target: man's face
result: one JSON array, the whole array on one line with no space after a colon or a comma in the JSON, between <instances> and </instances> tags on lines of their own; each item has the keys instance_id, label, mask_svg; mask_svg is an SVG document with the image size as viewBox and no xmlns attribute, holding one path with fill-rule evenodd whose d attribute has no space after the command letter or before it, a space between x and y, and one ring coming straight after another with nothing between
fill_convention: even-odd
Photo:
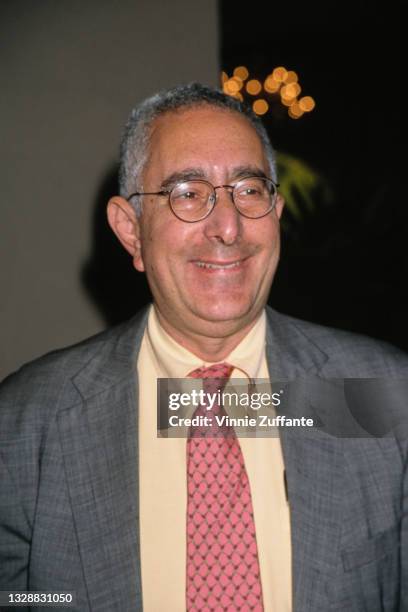
<instances>
[{"instance_id":1,"label":"man's face","mask_svg":"<svg viewBox=\"0 0 408 612\"><path fill-rule=\"evenodd\" d=\"M145 271L161 318L168 328L212 337L222 337L250 327L258 317L266 302L279 257L279 219L284 203L280 196L275 210L261 219L249 219L238 214L227 189L219 189L217 203L209 216L199 222L187 223L180 220L172 213L166 196L144 196L143 211L138 220L140 234L141 250L134 254L134 266L140 271ZM148 158L143 176L143 190L149 192L167 188L177 179L202 178L215 185L234 185L242 176L261 173L269 176L267 161L259 136L246 118L237 113L208 106L166 113L157 119L153 127Z\"/></svg>"}]
</instances>

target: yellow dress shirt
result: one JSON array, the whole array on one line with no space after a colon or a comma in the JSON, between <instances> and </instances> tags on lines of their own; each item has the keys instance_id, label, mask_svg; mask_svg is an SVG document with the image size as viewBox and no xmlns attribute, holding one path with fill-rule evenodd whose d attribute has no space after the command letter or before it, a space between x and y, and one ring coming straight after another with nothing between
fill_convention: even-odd
<instances>
[{"instance_id":1,"label":"yellow dress shirt","mask_svg":"<svg viewBox=\"0 0 408 612\"><path fill-rule=\"evenodd\" d=\"M186 608L186 509L187 503L186 438L158 438L157 433L157 378L182 378L196 368L211 365L182 347L165 332L159 323L154 307L151 307L137 365L139 380L139 461L141 564L143 612L183 612ZM292 600L290 515L285 493L283 459L279 437L239 438L250 484L253 507L265 612L292 612ZM266 316L264 312L242 342L224 359L235 366L231 378L243 378L245 372L252 378L269 378L265 354Z\"/></svg>"}]
</instances>

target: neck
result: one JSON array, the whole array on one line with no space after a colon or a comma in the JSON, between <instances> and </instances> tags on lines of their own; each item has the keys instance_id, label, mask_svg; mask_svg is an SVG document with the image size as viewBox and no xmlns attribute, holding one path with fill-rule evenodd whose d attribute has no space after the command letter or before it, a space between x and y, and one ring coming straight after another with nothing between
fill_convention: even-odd
<instances>
[{"instance_id":1,"label":"neck","mask_svg":"<svg viewBox=\"0 0 408 612\"><path fill-rule=\"evenodd\" d=\"M226 329L218 332L214 326L210 334L201 334L186 328L181 331L176 327L170 324L167 320L156 307L156 313L161 326L175 341L189 351L197 356L204 361L213 363L223 361L239 344L257 322L259 316L246 325L240 326L238 331L234 327L233 331Z\"/></svg>"}]
</instances>

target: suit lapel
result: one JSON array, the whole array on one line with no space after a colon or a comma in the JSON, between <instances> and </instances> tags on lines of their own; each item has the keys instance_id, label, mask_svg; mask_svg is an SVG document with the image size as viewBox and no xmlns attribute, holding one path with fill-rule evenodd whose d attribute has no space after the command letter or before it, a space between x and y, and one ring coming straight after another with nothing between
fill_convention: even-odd
<instances>
[{"instance_id":1,"label":"suit lapel","mask_svg":"<svg viewBox=\"0 0 408 612\"><path fill-rule=\"evenodd\" d=\"M281 438L288 488L288 494L291 512L292 561L293 579L293 607L295 612L315 612L329 609L325 587L326 581L335 567L338 557L337 548L338 544L341 506L339 496L341 489L342 439L328 436L316 429L294 428L281 428ZM271 380L289 379L295 381L289 387L289 397L284 401L288 416L300 416L308 412L307 391L307 378L316 376L328 360L328 356L306 337L290 320L268 309L268 327L266 352Z\"/></svg>"},{"instance_id":2,"label":"suit lapel","mask_svg":"<svg viewBox=\"0 0 408 612\"><path fill-rule=\"evenodd\" d=\"M138 471L138 422L137 415L138 387L136 363L147 317L145 312L119 331L111 333L111 340L103 343L88 364L74 377L73 382L80 394L82 401L58 414L59 430L64 462L83 569L91 609L124 611L142 608L140 564Z\"/></svg>"}]
</instances>

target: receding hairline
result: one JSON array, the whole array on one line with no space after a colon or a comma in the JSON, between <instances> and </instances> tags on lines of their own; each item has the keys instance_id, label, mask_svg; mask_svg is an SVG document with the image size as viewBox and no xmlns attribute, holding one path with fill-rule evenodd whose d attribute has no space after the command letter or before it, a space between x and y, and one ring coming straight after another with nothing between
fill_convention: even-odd
<instances>
[{"instance_id":1,"label":"receding hairline","mask_svg":"<svg viewBox=\"0 0 408 612\"><path fill-rule=\"evenodd\" d=\"M254 124L246 114L235 109L219 105L210 101L202 100L189 102L183 105L173 108L166 109L152 117L146 128L146 133L145 135L147 144L146 157L140 170L141 174L145 171L146 167L149 162L151 154L150 149L153 135L159 124L168 117L180 115L198 110L204 110L215 111L237 117L243 120L251 129L256 136L261 146L267 162L268 157L265 145L261 137Z\"/></svg>"},{"instance_id":2,"label":"receding hairline","mask_svg":"<svg viewBox=\"0 0 408 612\"><path fill-rule=\"evenodd\" d=\"M223 106L205 100L201 101L193 101L174 108L169 108L164 110L153 116L150 122L149 127L153 126L157 121L169 115L179 115L188 112L193 112L197 110L203 110L207 109L212 111L216 111L222 113L227 113L244 119L257 134L257 131L251 119L244 113L236 109Z\"/></svg>"}]
</instances>

